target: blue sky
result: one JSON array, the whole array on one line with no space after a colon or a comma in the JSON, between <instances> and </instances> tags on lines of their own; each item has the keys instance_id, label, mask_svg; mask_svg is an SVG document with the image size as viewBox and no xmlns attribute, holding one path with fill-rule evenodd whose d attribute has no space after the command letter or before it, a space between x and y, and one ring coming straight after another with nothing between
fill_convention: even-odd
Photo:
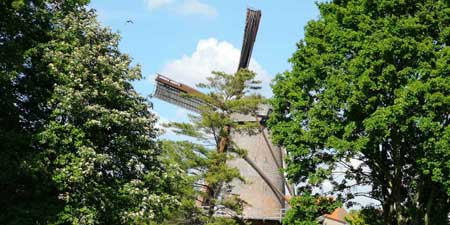
<instances>
[{"instance_id":1,"label":"blue sky","mask_svg":"<svg viewBox=\"0 0 450 225\"><path fill-rule=\"evenodd\" d=\"M296 44L303 36L303 29L308 20L318 18L318 11L314 0L287 0L283 1L261 0L208 1L204 0L93 0L89 6L96 9L101 23L120 33L122 37L120 49L131 56L134 62L140 64L145 78L141 81L134 83L135 88L143 95L151 94L154 90L154 84L153 80L157 72L162 73L176 80L192 85L201 81L209 74L210 70L223 70L231 72L236 69L243 36L245 22L246 8L250 7L262 10L262 17L256 42L254 48L250 68L259 73L259 78L264 81L266 96L270 92L269 81L278 73L291 69L287 61L296 49ZM153 98L154 109L162 121L173 120L179 121L186 119L186 111ZM131 19L134 23L125 23Z\"/></svg>"}]
</instances>

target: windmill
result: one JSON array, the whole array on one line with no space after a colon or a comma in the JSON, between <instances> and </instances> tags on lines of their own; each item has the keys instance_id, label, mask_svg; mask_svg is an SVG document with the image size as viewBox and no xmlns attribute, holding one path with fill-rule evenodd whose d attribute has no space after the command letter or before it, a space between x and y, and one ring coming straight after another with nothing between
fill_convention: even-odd
<instances>
[{"instance_id":1,"label":"windmill","mask_svg":"<svg viewBox=\"0 0 450 225\"><path fill-rule=\"evenodd\" d=\"M237 115L232 118L238 121L257 121L260 125L260 132L255 135L233 134L232 139L239 147L247 150L247 155L242 158L238 157L232 160L227 162L229 166L235 167L239 169L240 173L245 179L245 183L238 181L233 182L231 192L240 196L241 199L248 203L244 210L243 214L244 218L253 221L253 224L279 224L283 210L286 206L288 191L292 196L292 190L285 180L284 176L280 171L283 167L283 152L278 146L273 146L268 136L268 131L265 124L269 111L269 106L262 105L256 116L242 115ZM199 91L187 85L175 81L163 75L156 76L156 88L154 96L162 100L184 108L194 112L199 112L199 108L203 103L200 99L185 96L190 95L202 94ZM248 8L243 41L238 69L248 68L261 17L261 11Z\"/></svg>"}]
</instances>

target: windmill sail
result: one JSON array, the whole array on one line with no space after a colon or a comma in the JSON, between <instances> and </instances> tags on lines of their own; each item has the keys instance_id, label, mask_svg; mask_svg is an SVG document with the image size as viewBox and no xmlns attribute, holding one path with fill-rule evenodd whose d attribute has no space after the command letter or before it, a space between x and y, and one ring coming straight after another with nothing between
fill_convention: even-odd
<instances>
[{"instance_id":1,"label":"windmill sail","mask_svg":"<svg viewBox=\"0 0 450 225\"><path fill-rule=\"evenodd\" d=\"M184 108L195 112L199 112L199 107L204 104L200 99L188 95L202 94L200 92L193 88L189 86L175 81L167 77L158 74L155 80L157 85L154 96L160 99Z\"/></svg>"},{"instance_id":2,"label":"windmill sail","mask_svg":"<svg viewBox=\"0 0 450 225\"><path fill-rule=\"evenodd\" d=\"M238 70L244 68L248 68L252 52L259 26L261 16L261 12L260 10L256 10L248 9L247 12L246 24L245 28L243 41L238 69Z\"/></svg>"},{"instance_id":3,"label":"windmill sail","mask_svg":"<svg viewBox=\"0 0 450 225\"><path fill-rule=\"evenodd\" d=\"M204 104L201 100L196 98L188 95L197 94L201 94L200 92L193 88L189 86L175 81L165 76L158 74L157 78L155 79L156 83L156 90L154 96L160 99L184 108L194 112L199 112L199 107ZM245 25L244 35L240 58L238 69L244 68L248 68L252 52L259 26L261 15L261 11L257 10L247 9L246 26Z\"/></svg>"}]
</instances>

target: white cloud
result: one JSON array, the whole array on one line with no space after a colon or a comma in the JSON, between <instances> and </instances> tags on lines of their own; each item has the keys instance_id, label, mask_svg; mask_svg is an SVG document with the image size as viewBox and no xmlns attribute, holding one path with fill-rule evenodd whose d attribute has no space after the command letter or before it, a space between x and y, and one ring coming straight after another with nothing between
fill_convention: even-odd
<instances>
[{"instance_id":1,"label":"white cloud","mask_svg":"<svg viewBox=\"0 0 450 225\"><path fill-rule=\"evenodd\" d=\"M228 42L224 41L219 42L216 38L209 38L198 42L195 52L190 55L183 55L180 59L174 60L166 64L162 69L161 74L165 75L179 82L192 86L200 82L205 82L207 77L211 76L211 71L222 71L228 73L232 73L236 72L240 56L240 50L238 49ZM269 84L271 79L268 73L253 59L251 59L249 69L257 73L257 79L262 81L263 91L266 95L270 95Z\"/></svg>"},{"instance_id":2,"label":"white cloud","mask_svg":"<svg viewBox=\"0 0 450 225\"><path fill-rule=\"evenodd\" d=\"M150 11L153 11L159 9L167 9L181 15L201 15L210 17L214 17L218 15L217 10L213 7L198 0L147 0L147 5Z\"/></svg>"},{"instance_id":3,"label":"white cloud","mask_svg":"<svg viewBox=\"0 0 450 225\"><path fill-rule=\"evenodd\" d=\"M211 6L201 2L197 0L186 0L184 1L179 6L178 11L180 14L187 15L192 15L196 14L201 15L212 17L217 16L218 14L217 10Z\"/></svg>"},{"instance_id":4,"label":"white cloud","mask_svg":"<svg viewBox=\"0 0 450 225\"><path fill-rule=\"evenodd\" d=\"M156 10L156 9L168 6L174 3L174 0L148 0L147 3L148 8L152 11L152 10Z\"/></svg>"}]
</instances>

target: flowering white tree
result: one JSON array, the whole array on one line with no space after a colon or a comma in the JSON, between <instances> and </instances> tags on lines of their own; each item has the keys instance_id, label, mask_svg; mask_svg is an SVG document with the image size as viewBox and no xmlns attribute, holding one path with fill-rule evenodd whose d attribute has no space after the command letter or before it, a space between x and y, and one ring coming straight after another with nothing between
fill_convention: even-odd
<instances>
[{"instance_id":1,"label":"flowering white tree","mask_svg":"<svg viewBox=\"0 0 450 225\"><path fill-rule=\"evenodd\" d=\"M1 168L9 169L2 172L0 187L2 213L0 217L0 224L160 224L170 214L171 210L180 205L178 190L183 184L184 179L175 166L165 164L161 158L160 148L156 141L155 116L151 113L149 103L132 88L131 81L141 78L140 68L131 66L131 59L118 50L119 36L100 26L95 17L95 12L86 10L85 1L19 1L0 4L5 20L1 19L0 46L17 46L9 51L10 58L0 57L0 67L2 76L0 93L3 107L18 113L16 121L14 115L8 117L1 111L0 120L15 123L16 129L27 138L19 139L17 135L9 135L11 142L2 142ZM26 29L26 33L19 28L15 34L4 34L22 21L33 21ZM36 44L33 46L25 46L11 38L19 38L26 35L41 39L23 42ZM24 55L16 58L20 63L8 65L16 53ZM11 151L6 151L8 146L23 146ZM3 140L5 130L2 125L0 136ZM26 52L20 52L22 47L30 47ZM3 30L5 24L11 28Z\"/></svg>"}]
</instances>

